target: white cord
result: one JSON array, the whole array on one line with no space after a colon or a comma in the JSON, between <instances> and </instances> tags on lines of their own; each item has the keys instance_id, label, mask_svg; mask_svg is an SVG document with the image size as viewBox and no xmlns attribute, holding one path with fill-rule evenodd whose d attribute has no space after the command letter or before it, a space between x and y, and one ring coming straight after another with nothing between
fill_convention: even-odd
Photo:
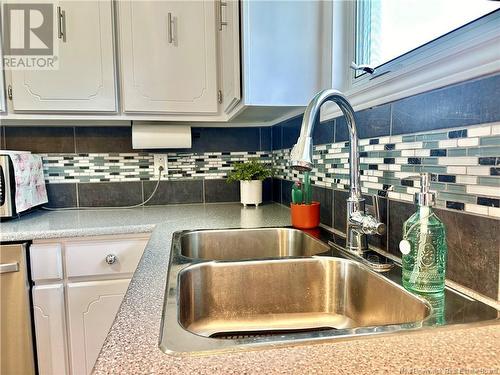
<instances>
[{"instance_id":1,"label":"white cord","mask_svg":"<svg viewBox=\"0 0 500 375\"><path fill-rule=\"evenodd\" d=\"M159 174L157 182L155 187L153 191L149 197L144 201L138 204L130 206L105 207L81 207L59 208L51 208L43 206L41 208L45 210L52 211L60 211L83 210L98 210L121 209L129 209L141 207L148 203L152 199L156 193L158 189L161 179L161 173L164 169L161 165L159 168Z\"/></svg>"}]
</instances>

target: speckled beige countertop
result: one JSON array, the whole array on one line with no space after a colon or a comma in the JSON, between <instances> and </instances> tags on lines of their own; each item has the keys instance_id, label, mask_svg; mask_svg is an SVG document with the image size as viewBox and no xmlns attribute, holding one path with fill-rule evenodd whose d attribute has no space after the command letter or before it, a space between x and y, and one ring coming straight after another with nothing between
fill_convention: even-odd
<instances>
[{"instance_id":1,"label":"speckled beige countertop","mask_svg":"<svg viewBox=\"0 0 500 375\"><path fill-rule=\"evenodd\" d=\"M414 333L372 337L354 340L329 342L215 355L174 357L163 353L158 347L160 325L172 234L177 230L211 228L274 226L289 225L289 212L287 208L275 204L265 205L257 209L249 208L245 209L236 204L210 204L206 205L184 205L125 210L53 212L42 212L0 225L0 241L15 241L28 239L144 232L154 231L94 368L94 374L266 374L270 373L309 374L500 374L500 325L460 328L439 328Z\"/></svg>"}]
</instances>

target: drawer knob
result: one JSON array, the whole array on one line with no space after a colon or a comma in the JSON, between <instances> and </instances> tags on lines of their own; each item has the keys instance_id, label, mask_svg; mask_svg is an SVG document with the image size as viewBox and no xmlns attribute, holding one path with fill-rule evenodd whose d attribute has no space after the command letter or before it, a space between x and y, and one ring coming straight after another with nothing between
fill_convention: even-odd
<instances>
[{"instance_id":1,"label":"drawer knob","mask_svg":"<svg viewBox=\"0 0 500 375\"><path fill-rule=\"evenodd\" d=\"M105 259L106 263L110 265L114 264L118 259L116 255L112 254L108 254Z\"/></svg>"}]
</instances>

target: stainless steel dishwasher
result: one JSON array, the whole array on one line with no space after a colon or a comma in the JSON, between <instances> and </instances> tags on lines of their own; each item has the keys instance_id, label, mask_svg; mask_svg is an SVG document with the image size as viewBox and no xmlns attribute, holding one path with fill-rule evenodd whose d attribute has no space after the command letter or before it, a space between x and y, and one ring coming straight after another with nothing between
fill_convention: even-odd
<instances>
[{"instance_id":1,"label":"stainless steel dishwasher","mask_svg":"<svg viewBox=\"0 0 500 375\"><path fill-rule=\"evenodd\" d=\"M0 244L0 329L1 333L0 350L0 374L35 374L34 346L33 342L30 297L30 289L26 257L27 244Z\"/></svg>"}]
</instances>

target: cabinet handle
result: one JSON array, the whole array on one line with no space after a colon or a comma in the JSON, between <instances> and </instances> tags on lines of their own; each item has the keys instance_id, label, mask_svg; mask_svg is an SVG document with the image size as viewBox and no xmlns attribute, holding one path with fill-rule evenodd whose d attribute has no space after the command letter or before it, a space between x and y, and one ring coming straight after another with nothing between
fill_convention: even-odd
<instances>
[{"instance_id":1,"label":"cabinet handle","mask_svg":"<svg viewBox=\"0 0 500 375\"><path fill-rule=\"evenodd\" d=\"M65 12L59 5L57 8L57 16L58 20L57 24L58 28L58 38L63 40L63 42L66 42L66 21Z\"/></svg>"},{"instance_id":2,"label":"cabinet handle","mask_svg":"<svg viewBox=\"0 0 500 375\"><path fill-rule=\"evenodd\" d=\"M173 22L172 14L170 11L168 14L167 21L168 25L167 26L167 34L168 42L169 44L173 43L173 30L172 26Z\"/></svg>"},{"instance_id":3,"label":"cabinet handle","mask_svg":"<svg viewBox=\"0 0 500 375\"><path fill-rule=\"evenodd\" d=\"M0 264L0 274L15 272L18 272L19 270L19 263L17 262L13 263L10 263Z\"/></svg>"},{"instance_id":4,"label":"cabinet handle","mask_svg":"<svg viewBox=\"0 0 500 375\"><path fill-rule=\"evenodd\" d=\"M218 11L219 27L219 31L222 31L223 27L223 26L227 26L227 22L223 21L223 14L222 9L223 7L227 7L227 2L221 1L219 0L219 6L217 7Z\"/></svg>"},{"instance_id":5,"label":"cabinet handle","mask_svg":"<svg viewBox=\"0 0 500 375\"><path fill-rule=\"evenodd\" d=\"M105 258L106 263L109 265L111 265L115 263L118 259L116 255L112 254L108 254Z\"/></svg>"}]
</instances>

